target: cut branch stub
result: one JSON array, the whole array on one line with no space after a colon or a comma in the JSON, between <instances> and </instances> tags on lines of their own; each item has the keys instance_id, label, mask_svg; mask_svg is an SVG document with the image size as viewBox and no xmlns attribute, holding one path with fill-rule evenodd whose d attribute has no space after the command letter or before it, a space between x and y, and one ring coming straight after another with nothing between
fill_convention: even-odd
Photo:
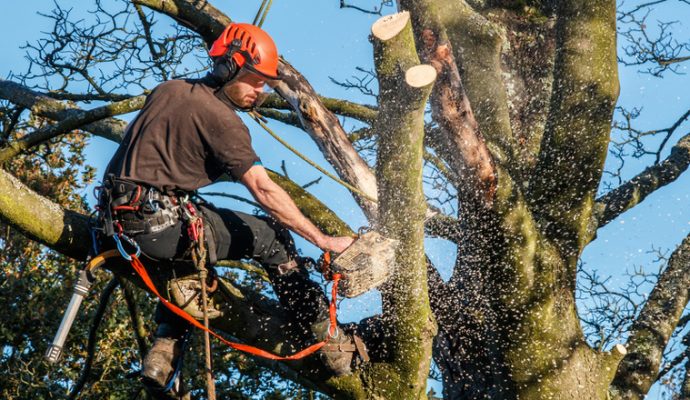
<instances>
[{"instance_id":1,"label":"cut branch stub","mask_svg":"<svg viewBox=\"0 0 690 400\"><path fill-rule=\"evenodd\" d=\"M279 65L281 80L275 89L283 98L287 100L295 111L304 129L311 137L342 179L349 184L357 188L372 198L376 199L376 179L369 167L354 148L347 135L334 114L326 108L312 87L300 73L282 59ZM356 200L370 220L375 220L377 207L375 203L353 193Z\"/></svg>"},{"instance_id":2,"label":"cut branch stub","mask_svg":"<svg viewBox=\"0 0 690 400\"><path fill-rule=\"evenodd\" d=\"M410 20L409 12L404 12L385 16L377 20L372 26L372 34L378 39L382 41L386 41L391 39L398 35L406 26Z\"/></svg>"},{"instance_id":3,"label":"cut branch stub","mask_svg":"<svg viewBox=\"0 0 690 400\"><path fill-rule=\"evenodd\" d=\"M406 71L405 76L405 80L408 85L414 88L422 88L429 85L435 81L437 75L436 70L433 66L429 65L419 65L411 68Z\"/></svg>"}]
</instances>

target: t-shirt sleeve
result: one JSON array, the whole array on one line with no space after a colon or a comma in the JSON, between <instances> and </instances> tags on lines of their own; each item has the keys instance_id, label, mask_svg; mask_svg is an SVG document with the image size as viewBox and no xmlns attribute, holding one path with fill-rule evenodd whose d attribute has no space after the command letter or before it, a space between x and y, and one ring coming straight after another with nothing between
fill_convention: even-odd
<instances>
[{"instance_id":1,"label":"t-shirt sleeve","mask_svg":"<svg viewBox=\"0 0 690 400\"><path fill-rule=\"evenodd\" d=\"M234 181L238 181L253 165L262 164L251 145L251 137L247 128L239 117L233 111L228 111L214 121L206 121L211 123L206 129L202 129L202 134L208 147L208 150L214 160Z\"/></svg>"}]
</instances>

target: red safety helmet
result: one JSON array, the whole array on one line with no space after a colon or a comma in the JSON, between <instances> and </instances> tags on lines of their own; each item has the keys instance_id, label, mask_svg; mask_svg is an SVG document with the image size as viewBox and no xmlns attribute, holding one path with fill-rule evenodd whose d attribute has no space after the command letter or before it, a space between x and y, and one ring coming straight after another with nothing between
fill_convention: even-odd
<instances>
[{"instance_id":1,"label":"red safety helmet","mask_svg":"<svg viewBox=\"0 0 690 400\"><path fill-rule=\"evenodd\" d=\"M210 56L215 58L224 56L235 40L239 41L239 49L231 55L238 69L247 68L269 79L278 79L278 54L276 46L272 38L263 30L257 26L245 23L230 23L225 29L218 39L214 41L209 52Z\"/></svg>"}]
</instances>

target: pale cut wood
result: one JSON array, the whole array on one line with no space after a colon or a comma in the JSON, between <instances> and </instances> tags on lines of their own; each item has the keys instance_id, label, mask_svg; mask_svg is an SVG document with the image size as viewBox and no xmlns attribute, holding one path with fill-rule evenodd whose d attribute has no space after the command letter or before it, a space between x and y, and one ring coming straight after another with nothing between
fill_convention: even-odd
<instances>
[{"instance_id":1,"label":"pale cut wood","mask_svg":"<svg viewBox=\"0 0 690 400\"><path fill-rule=\"evenodd\" d=\"M410 19L409 12L403 11L395 14L382 17L373 24L371 29L374 36L381 41L387 41L398 35L405 27Z\"/></svg>"},{"instance_id":2,"label":"pale cut wood","mask_svg":"<svg viewBox=\"0 0 690 400\"><path fill-rule=\"evenodd\" d=\"M422 64L410 68L406 71L405 75L405 79L406 83L412 87L417 88L421 88L426 86L434 82L437 76L436 69L430 65Z\"/></svg>"},{"instance_id":3,"label":"pale cut wood","mask_svg":"<svg viewBox=\"0 0 690 400\"><path fill-rule=\"evenodd\" d=\"M624 356L627 354L627 350L625 346L621 344L616 344L612 350L612 353L622 356Z\"/></svg>"}]
</instances>

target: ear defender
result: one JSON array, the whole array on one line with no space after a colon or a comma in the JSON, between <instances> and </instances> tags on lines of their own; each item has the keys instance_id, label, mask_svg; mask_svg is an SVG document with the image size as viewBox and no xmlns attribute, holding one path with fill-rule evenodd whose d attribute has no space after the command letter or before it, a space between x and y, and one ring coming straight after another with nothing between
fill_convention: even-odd
<instances>
[{"instance_id":1,"label":"ear defender","mask_svg":"<svg viewBox=\"0 0 690 400\"><path fill-rule=\"evenodd\" d=\"M231 23L225 29L218 39L214 41L209 50L209 55L215 60L222 59L226 60L218 65L218 79L222 84L234 78L239 69L245 68L268 79L275 80L279 79L278 70L279 59L277 49L273 40L265 31L254 25L243 23Z\"/></svg>"},{"instance_id":2,"label":"ear defender","mask_svg":"<svg viewBox=\"0 0 690 400\"><path fill-rule=\"evenodd\" d=\"M238 52L241 47L242 43L239 39L234 39L228 48L226 53L222 56L215 59L213 69L211 74L216 81L221 85L232 80L237 74L241 67L235 59L239 58L243 60L243 57L237 57L239 54Z\"/></svg>"}]
</instances>

